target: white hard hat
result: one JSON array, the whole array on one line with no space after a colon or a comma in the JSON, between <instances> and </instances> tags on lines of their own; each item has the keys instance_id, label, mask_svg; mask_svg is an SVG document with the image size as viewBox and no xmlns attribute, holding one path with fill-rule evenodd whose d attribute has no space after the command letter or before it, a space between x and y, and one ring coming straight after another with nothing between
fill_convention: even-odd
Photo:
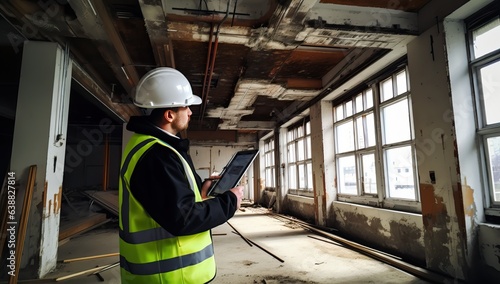
<instances>
[{"instance_id":1,"label":"white hard hat","mask_svg":"<svg viewBox=\"0 0 500 284\"><path fill-rule=\"evenodd\" d=\"M138 83L135 92L134 105L144 108L162 108L179 107L193 105L198 105L202 102L201 98L193 94L190 83L182 73L175 69L167 67L160 67L150 71L143 76Z\"/></svg>"}]
</instances>

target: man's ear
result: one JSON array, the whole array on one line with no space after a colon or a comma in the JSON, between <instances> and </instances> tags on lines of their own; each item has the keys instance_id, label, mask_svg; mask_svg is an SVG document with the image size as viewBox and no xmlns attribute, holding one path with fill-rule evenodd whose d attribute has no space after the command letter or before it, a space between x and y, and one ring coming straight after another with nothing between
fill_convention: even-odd
<instances>
[{"instance_id":1,"label":"man's ear","mask_svg":"<svg viewBox=\"0 0 500 284\"><path fill-rule=\"evenodd\" d=\"M175 116L175 112L170 109L166 109L168 110L165 110L164 115L164 119L168 122L172 122Z\"/></svg>"}]
</instances>

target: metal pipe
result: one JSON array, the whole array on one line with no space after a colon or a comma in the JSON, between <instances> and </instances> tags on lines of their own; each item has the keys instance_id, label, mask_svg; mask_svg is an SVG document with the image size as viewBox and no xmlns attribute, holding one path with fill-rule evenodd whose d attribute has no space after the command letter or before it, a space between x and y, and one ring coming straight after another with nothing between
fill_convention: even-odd
<instances>
[{"instance_id":1,"label":"metal pipe","mask_svg":"<svg viewBox=\"0 0 500 284\"><path fill-rule=\"evenodd\" d=\"M218 41L220 30L221 25L224 23L228 16L229 12L230 0L229 0L227 4L226 13L223 19L218 23L217 28L214 46L214 50L212 54L212 58L210 66L210 71L206 89L206 91L204 94L205 99L202 99L201 111L200 116L200 122L203 120L206 107L206 101L208 100L208 96L210 89L211 82L214 70L215 65L215 61L217 54Z\"/></svg>"},{"instance_id":2,"label":"metal pipe","mask_svg":"<svg viewBox=\"0 0 500 284\"><path fill-rule=\"evenodd\" d=\"M211 53L212 43L213 31L214 27L213 22L211 25L209 38L208 43L209 43L208 48L207 58L206 65L203 82L202 89L202 94L201 92L202 100L202 107L205 103L205 91L208 74L210 67L210 63ZM202 108L200 108L200 122L202 118L201 111Z\"/></svg>"},{"instance_id":3,"label":"metal pipe","mask_svg":"<svg viewBox=\"0 0 500 284\"><path fill-rule=\"evenodd\" d=\"M234 230L237 235L239 235L250 247L254 246L249 242L249 240L244 237L237 229L228 222L226 223Z\"/></svg>"}]
</instances>

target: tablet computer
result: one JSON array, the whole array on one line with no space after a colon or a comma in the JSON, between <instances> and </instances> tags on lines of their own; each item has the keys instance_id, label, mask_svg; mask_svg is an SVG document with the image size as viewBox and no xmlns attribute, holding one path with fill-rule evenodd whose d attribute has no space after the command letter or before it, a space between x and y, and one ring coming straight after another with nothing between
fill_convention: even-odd
<instances>
[{"instance_id":1,"label":"tablet computer","mask_svg":"<svg viewBox=\"0 0 500 284\"><path fill-rule=\"evenodd\" d=\"M207 193L208 196L215 196L223 193L233 188L238 184L245 173L252 163L259 152L259 150L243 150L245 151L240 151L234 154L228 163L223 169L220 175L220 179L214 180L212 184Z\"/></svg>"}]
</instances>

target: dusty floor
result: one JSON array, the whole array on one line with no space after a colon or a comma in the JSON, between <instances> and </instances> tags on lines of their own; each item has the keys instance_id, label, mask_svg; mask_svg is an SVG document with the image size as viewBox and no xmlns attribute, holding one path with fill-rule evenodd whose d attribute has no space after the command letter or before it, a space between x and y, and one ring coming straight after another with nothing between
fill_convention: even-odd
<instances>
[{"instance_id":1,"label":"dusty floor","mask_svg":"<svg viewBox=\"0 0 500 284\"><path fill-rule=\"evenodd\" d=\"M430 283L393 267L344 247L340 244L330 241L322 241L315 238L321 238L295 225L270 217L263 208L245 208L245 212L240 212L227 223L213 229L216 258L218 265L217 277L212 283L219 284L250 283L248 284L303 283ZM118 252L118 239L116 230L110 223L72 239L59 247L59 260ZM59 263L57 270L46 276L53 279L99 266L116 263L118 256L67 263ZM119 283L119 268L115 267L101 273L104 282L95 275L87 276L87 274L62 281L62 283ZM237 234L235 230L257 245L251 246Z\"/></svg>"}]
</instances>

